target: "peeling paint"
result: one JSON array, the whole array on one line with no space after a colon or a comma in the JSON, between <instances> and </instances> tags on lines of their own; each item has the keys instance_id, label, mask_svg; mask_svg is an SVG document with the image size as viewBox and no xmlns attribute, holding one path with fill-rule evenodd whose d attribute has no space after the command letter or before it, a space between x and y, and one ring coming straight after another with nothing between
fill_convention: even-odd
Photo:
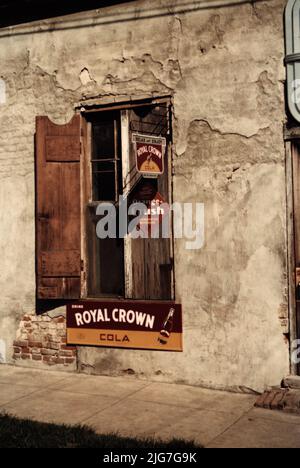
<instances>
[{"instance_id":1,"label":"peeling paint","mask_svg":"<svg viewBox=\"0 0 300 468\"><path fill-rule=\"evenodd\" d=\"M80 73L79 77L81 82L83 86L85 86L92 83L96 83L95 82L92 78L88 69L87 68L83 68Z\"/></svg>"},{"instance_id":2,"label":"peeling paint","mask_svg":"<svg viewBox=\"0 0 300 468\"><path fill-rule=\"evenodd\" d=\"M11 350L22 315L35 312L34 151L35 116L47 115L57 124L68 122L78 104L98 102L104 104L167 94L173 96L174 174L174 200L206 203L206 244L202 250L187 253L180 239L175 242L176 297L183 305L184 321L184 354L80 348L78 368L81 372L110 375L121 375L130 368L137 377L221 388L258 389L277 384L289 369L289 346L282 337L287 330L287 298L285 176L282 124L285 118L283 83L284 79L282 13L286 1L280 0L213 8L191 1L193 8L188 12L180 12L180 0L175 1L167 15L156 15L139 20L149 9L149 2L142 0L136 4L133 21L124 21L132 14L130 4L92 12L59 19L59 24L45 21L26 27L32 34L24 34L21 40L12 40L13 34L24 27L10 28L8 37L1 37L0 60L4 80L0 81L0 193L2 278L3 306L0 310L0 331L7 344L7 360L11 359ZM152 0L151 10L162 13L163 1ZM122 17L122 22L102 24L109 14L109 18ZM76 32L63 26L81 23ZM1 101L1 82L7 99ZM91 16L93 20L90 26L82 27ZM64 316L60 308L57 317Z\"/></svg>"}]
</instances>

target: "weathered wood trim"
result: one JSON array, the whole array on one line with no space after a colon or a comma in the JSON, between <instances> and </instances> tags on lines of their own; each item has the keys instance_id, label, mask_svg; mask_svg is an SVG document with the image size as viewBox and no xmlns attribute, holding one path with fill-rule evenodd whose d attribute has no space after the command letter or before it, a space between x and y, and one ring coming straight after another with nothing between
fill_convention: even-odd
<instances>
[{"instance_id":1,"label":"weathered wood trim","mask_svg":"<svg viewBox=\"0 0 300 468\"><path fill-rule=\"evenodd\" d=\"M171 96L164 96L153 98L154 97L133 98L128 101L115 102L115 104L109 103L104 103L103 101L95 99L90 101L87 103L81 103L75 108L80 109L81 113L89 114L90 113L111 111L118 110L125 110L134 108L143 107L146 105L153 105L157 104L170 103Z\"/></svg>"},{"instance_id":2,"label":"weathered wood trim","mask_svg":"<svg viewBox=\"0 0 300 468\"><path fill-rule=\"evenodd\" d=\"M121 110L121 137L122 147L121 151L122 157L122 170L123 192L123 196L126 196L129 192L131 187L128 181L128 175L130 172L130 153L129 130L129 114L127 110ZM132 298L133 292L132 260L132 242L130 236L125 236L124 241L124 267L125 289L125 298Z\"/></svg>"},{"instance_id":3,"label":"weathered wood trim","mask_svg":"<svg viewBox=\"0 0 300 468\"><path fill-rule=\"evenodd\" d=\"M290 349L290 371L292 375L296 375L298 372L297 365L292 362L291 357L292 350L291 347L292 342L297 338L297 323L296 302L295 267L295 253L294 208L294 182L293 178L297 176L293 171L293 162L292 143L286 142L286 194L287 208L286 212L287 220L287 270L288 292L289 316Z\"/></svg>"},{"instance_id":4,"label":"weathered wood trim","mask_svg":"<svg viewBox=\"0 0 300 468\"><path fill-rule=\"evenodd\" d=\"M172 263L171 278L171 283L172 299L175 300L176 298L175 261L174 262L175 250L174 227L174 214L172 210L170 222L171 224L170 252L170 255ZM168 145L168 170L169 176L168 181L169 189L168 187L169 193L169 202L171 206L174 201L174 181L173 172L174 150L173 141L170 141ZM170 120L169 125L172 125L172 122ZM172 132L172 128L168 130ZM170 114L173 115L173 112Z\"/></svg>"},{"instance_id":5,"label":"weathered wood trim","mask_svg":"<svg viewBox=\"0 0 300 468\"><path fill-rule=\"evenodd\" d=\"M300 139L300 126L290 128L286 128L286 125L284 128L284 139L285 141L289 141L297 139Z\"/></svg>"},{"instance_id":6,"label":"weathered wood trim","mask_svg":"<svg viewBox=\"0 0 300 468\"><path fill-rule=\"evenodd\" d=\"M36 117L36 211L37 235L36 240L37 252L37 299L78 299L80 295L81 255L81 230L80 195L80 115L74 115L70 122L64 125L58 125L54 123L46 116Z\"/></svg>"},{"instance_id":7,"label":"weathered wood trim","mask_svg":"<svg viewBox=\"0 0 300 468\"><path fill-rule=\"evenodd\" d=\"M86 206L89 196L88 188L89 184L88 169L88 162L90 158L90 147L89 128L89 124L82 116L81 121L81 162L80 169L81 181L80 179L81 187L81 224L82 228L81 233L81 257L82 261L81 270L81 297L84 298L87 296L87 245L86 222Z\"/></svg>"}]
</instances>

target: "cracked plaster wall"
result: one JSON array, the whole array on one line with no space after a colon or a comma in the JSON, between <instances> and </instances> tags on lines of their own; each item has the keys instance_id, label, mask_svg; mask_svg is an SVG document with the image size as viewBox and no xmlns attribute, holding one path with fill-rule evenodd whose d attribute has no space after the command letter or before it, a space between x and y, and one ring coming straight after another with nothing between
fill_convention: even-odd
<instances>
[{"instance_id":1,"label":"cracked plaster wall","mask_svg":"<svg viewBox=\"0 0 300 468\"><path fill-rule=\"evenodd\" d=\"M284 116L284 73L283 0L270 0L263 2L207 9L202 1L190 1L191 11L182 14L179 7L182 2L173 2L170 8L162 1L141 1L62 18L0 31L0 78L5 82L6 100L0 102L0 235L1 276L0 339L6 343L7 359L11 359L13 343L21 316L35 312L34 239L34 136L36 115L46 115L59 124L70 119L78 102L96 97L101 103L143 96L172 94L174 98L174 200L205 202L206 244L200 251L186 251L182 240L175 243L176 295L183 305L184 321L184 350L182 354L83 348L79 353L79 367L81 371L108 374L133 373L139 377L217 387L244 387L258 389L278 383L289 370L289 348L284 335L287 313L284 146L282 136Z\"/></svg>"}]
</instances>

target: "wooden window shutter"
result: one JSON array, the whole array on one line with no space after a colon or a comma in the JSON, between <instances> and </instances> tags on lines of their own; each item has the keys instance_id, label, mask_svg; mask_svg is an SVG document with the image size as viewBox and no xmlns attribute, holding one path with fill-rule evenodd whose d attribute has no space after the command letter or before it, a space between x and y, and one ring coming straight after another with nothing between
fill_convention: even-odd
<instances>
[{"instance_id":1,"label":"wooden window shutter","mask_svg":"<svg viewBox=\"0 0 300 468\"><path fill-rule=\"evenodd\" d=\"M131 244L132 280L132 285L131 298L136 299L169 300L173 298L173 278L172 239L158 238L160 239L132 239ZM136 169L134 149L132 139L132 133L139 133L145 135L161 136L167 138L167 148L164 157L164 173L157 180L157 190L163 198L165 202L170 203L170 156L171 158L169 145L171 137L170 120L170 107L168 103L160 103L162 104L147 106L129 110L130 142L130 158L131 177L134 184L138 184L140 177Z\"/></svg>"},{"instance_id":2,"label":"wooden window shutter","mask_svg":"<svg viewBox=\"0 0 300 468\"><path fill-rule=\"evenodd\" d=\"M37 295L37 299L75 299L80 297L81 254L80 201L80 115L75 115L67 125L57 125L50 121L48 117L37 117L36 122L36 211Z\"/></svg>"}]
</instances>

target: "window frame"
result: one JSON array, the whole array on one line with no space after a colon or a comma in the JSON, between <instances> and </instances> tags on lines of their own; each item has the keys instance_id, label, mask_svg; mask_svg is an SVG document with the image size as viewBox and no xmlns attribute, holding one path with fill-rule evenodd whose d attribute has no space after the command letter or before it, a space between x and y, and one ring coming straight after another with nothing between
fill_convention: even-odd
<instances>
[{"instance_id":1,"label":"window frame","mask_svg":"<svg viewBox=\"0 0 300 468\"><path fill-rule=\"evenodd\" d=\"M87 284L89 263L87 246L88 244L86 224L86 206L97 206L101 201L94 201L90 199L92 194L92 171L91 166L92 144L92 126L88 120L90 113L110 112L115 111L120 113L120 152L122 171L122 176L123 195L128 194L135 183L135 179L128 181L128 175L130 172L130 124L129 111L136 108L164 104L166 104L172 113L172 103L171 96L159 98L133 101L115 104L116 105L100 105L94 104L86 106L80 106L80 110L82 121L81 142L81 223L82 227L81 238L82 265L81 286L81 299L103 300L103 298L125 300L134 300L133 295L132 254L132 241L129 235L124 238L124 292L123 296L113 295L100 295L97 297L89 297ZM168 155L167 159L168 165L165 169L168 173L168 187L169 203L173 203L173 156L172 133L172 126L170 121L168 121L168 132L169 136L166 150ZM169 299L157 299L160 301L166 301L175 300L175 275L174 252L173 219L172 213L171 224L171 235L169 240L170 254L170 258L172 265L170 285L171 295ZM138 300L147 300L152 301L152 299L144 299L142 298Z\"/></svg>"}]
</instances>

